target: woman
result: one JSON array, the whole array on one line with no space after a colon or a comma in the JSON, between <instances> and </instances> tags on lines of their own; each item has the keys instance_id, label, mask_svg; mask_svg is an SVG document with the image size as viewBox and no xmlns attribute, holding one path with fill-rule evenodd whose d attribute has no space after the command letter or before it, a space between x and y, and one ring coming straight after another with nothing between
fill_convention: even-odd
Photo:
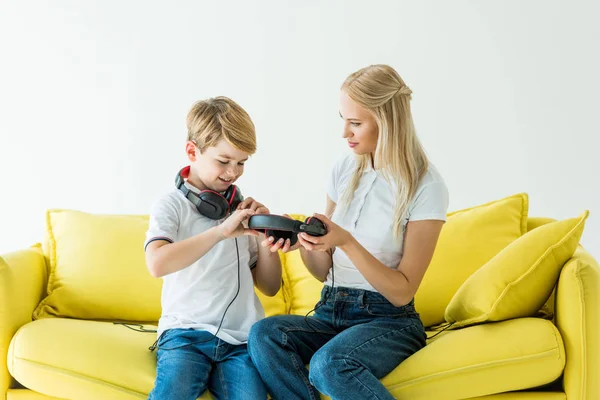
<instances>
[{"instance_id":1,"label":"woman","mask_svg":"<svg viewBox=\"0 0 600 400\"><path fill-rule=\"evenodd\" d=\"M442 177L428 160L415 132L410 107L411 91L392 67L373 64L350 75L341 86L340 115L344 121L344 136L353 152L336 162L328 185L326 215L314 214L326 225L328 233L320 238L301 233L297 244L290 249L289 242L272 246L272 250L292 251L299 247L304 264L314 276L325 284L313 317L291 315L270 317L256 323L251 330L248 343L250 355L274 400L319 399L319 391L335 399L393 399L379 380L425 345L426 335L413 299L432 257L448 209L448 192ZM262 246L272 245L267 239Z\"/></svg>"}]
</instances>

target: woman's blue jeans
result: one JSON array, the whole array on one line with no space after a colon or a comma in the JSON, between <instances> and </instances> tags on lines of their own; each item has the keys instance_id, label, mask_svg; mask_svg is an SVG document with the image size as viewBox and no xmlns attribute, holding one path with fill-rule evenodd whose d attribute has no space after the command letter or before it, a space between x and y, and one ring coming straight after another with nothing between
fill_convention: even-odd
<instances>
[{"instance_id":1,"label":"woman's blue jeans","mask_svg":"<svg viewBox=\"0 0 600 400\"><path fill-rule=\"evenodd\" d=\"M339 287L324 286L314 317L291 315L269 317L258 322L251 329L248 344L249 354L274 400L320 399L319 392L329 396L333 399L394 399L379 380L393 370L404 360L425 346L426 336L423 325L412 301L404 306L396 307L377 292Z\"/></svg>"}]
</instances>

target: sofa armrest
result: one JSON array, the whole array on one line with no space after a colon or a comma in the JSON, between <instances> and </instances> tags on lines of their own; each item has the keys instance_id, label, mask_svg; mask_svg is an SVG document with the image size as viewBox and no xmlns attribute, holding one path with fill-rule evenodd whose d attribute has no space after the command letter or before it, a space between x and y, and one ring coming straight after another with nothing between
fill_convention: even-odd
<instances>
[{"instance_id":1,"label":"sofa armrest","mask_svg":"<svg viewBox=\"0 0 600 400\"><path fill-rule=\"evenodd\" d=\"M8 371L7 360L8 347L16 331L22 326L32 320L32 312L46 293L47 273L46 263L39 244L31 248L6 254L0 257L0 394L0 398L4 398L8 388L14 386L14 382Z\"/></svg>"},{"instance_id":2,"label":"sofa armrest","mask_svg":"<svg viewBox=\"0 0 600 400\"><path fill-rule=\"evenodd\" d=\"M563 267L558 283L556 295L556 323L564 342L567 362L565 368L563 386L569 400L579 400L600 399L600 380L596 379L600 368L600 268L597 261L586 251L580 247L569 261Z\"/></svg>"}]
</instances>

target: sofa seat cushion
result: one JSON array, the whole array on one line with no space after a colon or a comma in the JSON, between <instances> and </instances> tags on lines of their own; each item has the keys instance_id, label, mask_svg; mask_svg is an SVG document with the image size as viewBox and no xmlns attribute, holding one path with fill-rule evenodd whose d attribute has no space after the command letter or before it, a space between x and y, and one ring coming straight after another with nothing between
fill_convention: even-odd
<instances>
[{"instance_id":1,"label":"sofa seat cushion","mask_svg":"<svg viewBox=\"0 0 600 400\"><path fill-rule=\"evenodd\" d=\"M11 375L26 387L40 393L60 398L81 399L110 399L117 400L146 399L154 384L156 364L156 353L152 353L148 349L156 339L156 334L136 332L124 326L112 323L58 318L45 318L27 324L20 329L13 338L7 360ZM211 399L210 395L206 394L201 399ZM156 327L145 326L151 330Z\"/></svg>"},{"instance_id":2,"label":"sofa seat cushion","mask_svg":"<svg viewBox=\"0 0 600 400\"><path fill-rule=\"evenodd\" d=\"M423 349L406 360L382 381L398 399L458 399L524 389L549 383L561 376L565 362L565 355L562 341L556 327L548 320L526 318L470 327L454 331L444 332L435 338ZM40 393L61 398L112 399L144 399L153 387L157 357L147 349L157 337L152 333L141 333L113 323L54 318L47 318L30 323L22 327L13 338L7 360L11 374L26 387ZM211 399L207 392L202 398Z\"/></svg>"},{"instance_id":3,"label":"sofa seat cushion","mask_svg":"<svg viewBox=\"0 0 600 400\"><path fill-rule=\"evenodd\" d=\"M454 331L447 331L432 339L427 346L407 359L388 375L381 380L397 399L426 400L462 399L536 387L553 382L562 375L565 364L565 355L563 343L557 329L550 321L536 318L525 318L474 326Z\"/></svg>"}]
</instances>

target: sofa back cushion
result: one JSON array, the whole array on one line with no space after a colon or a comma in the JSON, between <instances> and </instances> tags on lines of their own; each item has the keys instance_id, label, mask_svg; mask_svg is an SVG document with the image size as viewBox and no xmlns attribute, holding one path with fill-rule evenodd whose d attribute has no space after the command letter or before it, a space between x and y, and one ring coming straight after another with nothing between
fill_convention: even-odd
<instances>
[{"instance_id":1,"label":"sofa back cushion","mask_svg":"<svg viewBox=\"0 0 600 400\"><path fill-rule=\"evenodd\" d=\"M509 245L466 280L449 303L445 314L446 320L456 328L487 322L534 316L550 296L555 286L564 263L571 258L577 248L584 229L584 225L589 213L587 210L578 217L549 223L527 233Z\"/></svg>"},{"instance_id":2,"label":"sofa back cushion","mask_svg":"<svg viewBox=\"0 0 600 400\"><path fill-rule=\"evenodd\" d=\"M158 320L161 314L160 296L161 298L162 279L153 278L147 270L143 245L148 224L148 215L102 215L69 210L48 210L46 217L47 227L44 251L49 260L49 275L46 298L40 302L33 315L35 319L54 316L98 320L154 322ZM268 297L258 293L265 310L266 315L281 314L287 312L282 289L275 297Z\"/></svg>"},{"instance_id":3,"label":"sofa back cushion","mask_svg":"<svg viewBox=\"0 0 600 400\"><path fill-rule=\"evenodd\" d=\"M504 248L527 232L528 206L528 195L522 193L473 207L449 213L440 235L433 258L415 297L415 306L426 327L439 324L445 321L444 315L446 307L460 286L477 270Z\"/></svg>"},{"instance_id":4,"label":"sofa back cushion","mask_svg":"<svg viewBox=\"0 0 600 400\"><path fill-rule=\"evenodd\" d=\"M46 215L46 234L44 250L49 260L48 296L40 303L34 313L34 319L53 316L101 320L157 321L161 313L160 299L162 280L153 278L146 269L143 245L148 224L148 216L124 215L103 215L67 210L49 210Z\"/></svg>"}]
</instances>

